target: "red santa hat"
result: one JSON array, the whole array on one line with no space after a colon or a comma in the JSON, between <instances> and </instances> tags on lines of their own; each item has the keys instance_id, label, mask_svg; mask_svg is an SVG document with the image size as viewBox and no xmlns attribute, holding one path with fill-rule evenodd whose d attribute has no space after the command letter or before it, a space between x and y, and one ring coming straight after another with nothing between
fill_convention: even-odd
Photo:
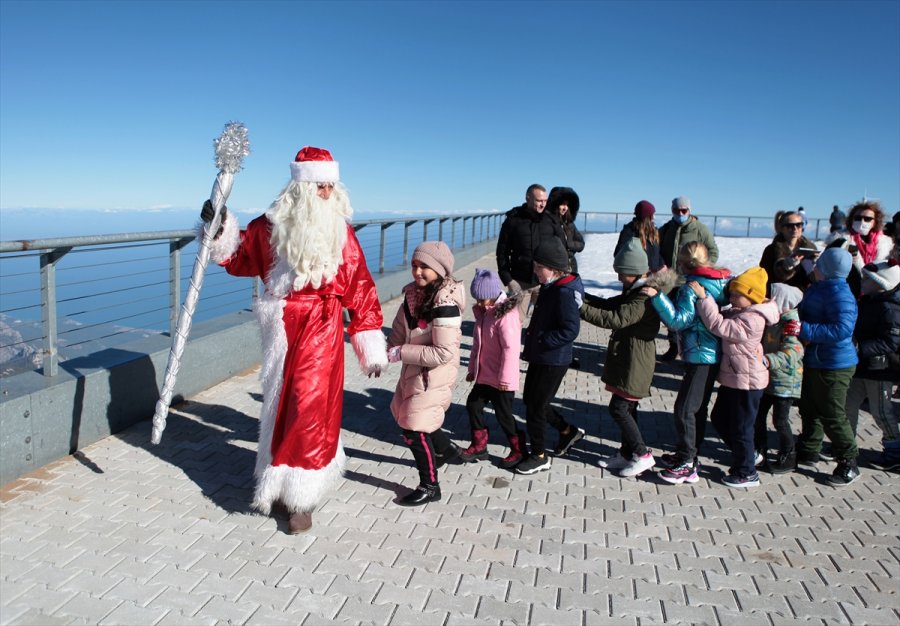
<instances>
[{"instance_id":1,"label":"red santa hat","mask_svg":"<svg viewBox=\"0 0 900 626\"><path fill-rule=\"evenodd\" d=\"M299 151L291 165L291 178L295 182L335 183L339 181L339 163L335 161L328 150L307 146Z\"/></svg>"}]
</instances>

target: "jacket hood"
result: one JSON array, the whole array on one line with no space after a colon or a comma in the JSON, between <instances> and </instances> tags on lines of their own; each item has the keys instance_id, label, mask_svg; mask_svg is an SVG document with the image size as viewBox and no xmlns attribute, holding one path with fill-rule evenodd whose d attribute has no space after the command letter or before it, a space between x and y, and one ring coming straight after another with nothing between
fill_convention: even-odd
<instances>
[{"instance_id":1,"label":"jacket hood","mask_svg":"<svg viewBox=\"0 0 900 626\"><path fill-rule=\"evenodd\" d=\"M759 304L752 304L747 310L758 313L763 316L767 325L772 325L776 323L780 320L781 314L777 304L772 300L767 300Z\"/></svg>"},{"instance_id":2,"label":"jacket hood","mask_svg":"<svg viewBox=\"0 0 900 626\"><path fill-rule=\"evenodd\" d=\"M645 283L647 286L652 287L663 293L668 294L675 286L679 279L679 274L672 269L666 269L650 275L646 278Z\"/></svg>"},{"instance_id":3,"label":"jacket hood","mask_svg":"<svg viewBox=\"0 0 900 626\"><path fill-rule=\"evenodd\" d=\"M576 192L570 187L555 187L550 190L547 201L546 210L558 217L558 212L560 204L567 204L571 217L570 221L574 221L580 208L580 199Z\"/></svg>"}]
</instances>

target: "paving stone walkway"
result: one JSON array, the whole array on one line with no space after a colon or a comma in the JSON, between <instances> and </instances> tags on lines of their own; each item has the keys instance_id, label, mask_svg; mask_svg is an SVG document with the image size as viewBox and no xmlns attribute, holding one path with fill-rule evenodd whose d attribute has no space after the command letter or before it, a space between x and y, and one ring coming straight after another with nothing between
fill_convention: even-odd
<instances>
[{"instance_id":1,"label":"paving stone walkway","mask_svg":"<svg viewBox=\"0 0 900 626\"><path fill-rule=\"evenodd\" d=\"M499 469L494 463L506 452L499 427L491 433L491 461L442 468L443 501L413 510L392 502L416 484L416 472L388 409L398 370L374 380L360 374L348 345L343 440L348 456L346 477L314 517L314 530L302 536L286 535L287 519L265 517L250 510L260 388L255 370L227 381L174 408L161 446L150 446L150 420L3 487L0 514L0 620L4 624L641 624L667 623L736 624L899 624L900 620L899 475L866 469L855 484L838 490L825 483L830 463L780 476L762 474L762 486L749 491L730 490L720 482L728 456L712 429L701 455L701 481L693 485L669 486L650 472L637 479L621 479L597 467L598 458L614 450L619 434L606 409L609 398L598 379L609 333L584 324L575 350L584 368L569 371L556 404L565 418L589 433L566 458L553 459L551 471L525 477ZM671 449L675 434L670 415L679 381L679 365L659 365L652 398L641 403L641 428L654 451ZM444 426L458 443L467 444L468 426L464 405L469 388L463 370ZM861 415L860 442L865 453L878 448L879 434L868 413ZM466 313L463 361L470 349L471 315ZM384 305L388 325L398 302ZM468 284L474 265L459 272Z\"/></svg>"}]
</instances>

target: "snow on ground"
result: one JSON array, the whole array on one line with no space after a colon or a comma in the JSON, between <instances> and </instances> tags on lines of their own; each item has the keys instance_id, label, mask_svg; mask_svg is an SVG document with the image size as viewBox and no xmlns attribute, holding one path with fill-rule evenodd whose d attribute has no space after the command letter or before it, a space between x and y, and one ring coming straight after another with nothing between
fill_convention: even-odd
<instances>
[{"instance_id":1,"label":"snow on ground","mask_svg":"<svg viewBox=\"0 0 900 626\"><path fill-rule=\"evenodd\" d=\"M576 256L579 272L587 292L603 297L609 297L621 293L621 286L613 269L613 250L618 239L618 232L607 234L585 234L585 250ZM736 275L753 266L757 265L764 249L773 239L766 238L716 237L720 255L716 265L730 269ZM818 242L820 249L822 244Z\"/></svg>"}]
</instances>

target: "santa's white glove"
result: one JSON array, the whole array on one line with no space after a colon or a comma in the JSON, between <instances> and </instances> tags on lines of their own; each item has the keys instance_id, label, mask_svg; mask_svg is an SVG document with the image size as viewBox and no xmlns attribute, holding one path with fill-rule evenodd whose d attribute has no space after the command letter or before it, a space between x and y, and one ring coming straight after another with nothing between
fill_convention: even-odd
<instances>
[{"instance_id":1,"label":"santa's white glove","mask_svg":"<svg viewBox=\"0 0 900 626\"><path fill-rule=\"evenodd\" d=\"M401 346L396 346L389 349L387 353L388 363L398 363L401 359Z\"/></svg>"}]
</instances>

